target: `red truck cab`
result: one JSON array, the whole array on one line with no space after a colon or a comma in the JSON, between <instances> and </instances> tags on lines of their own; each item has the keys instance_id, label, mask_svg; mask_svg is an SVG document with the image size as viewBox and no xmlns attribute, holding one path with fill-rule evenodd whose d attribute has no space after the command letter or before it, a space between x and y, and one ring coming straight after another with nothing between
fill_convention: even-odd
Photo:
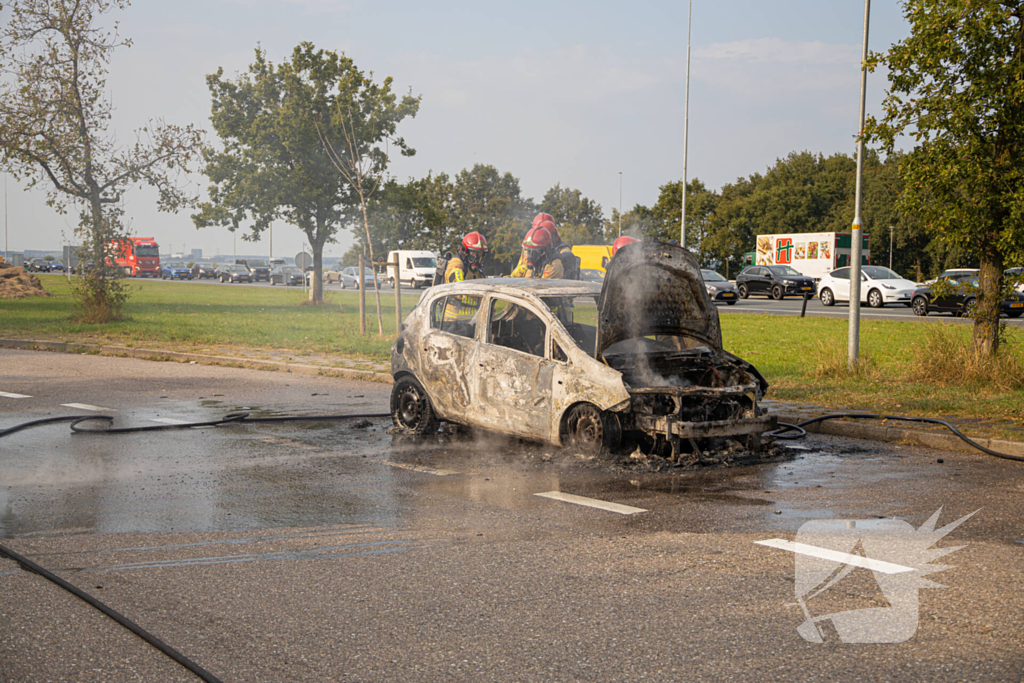
<instances>
[{"instance_id":1,"label":"red truck cab","mask_svg":"<svg viewBox=\"0 0 1024 683\"><path fill-rule=\"evenodd\" d=\"M115 240L111 242L111 248L113 264L123 269L126 275L134 277L159 277L161 272L159 256L159 246L152 237L129 237L122 240Z\"/></svg>"}]
</instances>

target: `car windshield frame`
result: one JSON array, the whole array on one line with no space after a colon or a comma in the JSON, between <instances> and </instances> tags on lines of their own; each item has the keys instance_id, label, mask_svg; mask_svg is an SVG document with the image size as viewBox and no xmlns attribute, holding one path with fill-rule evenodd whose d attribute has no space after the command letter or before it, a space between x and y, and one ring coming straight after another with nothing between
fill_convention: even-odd
<instances>
[{"instance_id":1,"label":"car windshield frame","mask_svg":"<svg viewBox=\"0 0 1024 683\"><path fill-rule=\"evenodd\" d=\"M437 263L436 258L432 257L411 257L413 268L437 268Z\"/></svg>"},{"instance_id":2,"label":"car windshield frame","mask_svg":"<svg viewBox=\"0 0 1024 683\"><path fill-rule=\"evenodd\" d=\"M862 273L872 280L900 280L905 279L885 266L868 266L862 266ZM881 277L871 274L877 271L884 271L893 277Z\"/></svg>"},{"instance_id":3,"label":"car windshield frame","mask_svg":"<svg viewBox=\"0 0 1024 683\"><path fill-rule=\"evenodd\" d=\"M729 281L716 271L712 270L702 270L701 275L705 282L727 282ZM709 274L714 277L708 277Z\"/></svg>"},{"instance_id":4,"label":"car windshield frame","mask_svg":"<svg viewBox=\"0 0 1024 683\"><path fill-rule=\"evenodd\" d=\"M803 277L803 274L788 265L774 265L770 266L763 266L775 275L782 277ZM779 272L781 270L784 272Z\"/></svg>"}]
</instances>

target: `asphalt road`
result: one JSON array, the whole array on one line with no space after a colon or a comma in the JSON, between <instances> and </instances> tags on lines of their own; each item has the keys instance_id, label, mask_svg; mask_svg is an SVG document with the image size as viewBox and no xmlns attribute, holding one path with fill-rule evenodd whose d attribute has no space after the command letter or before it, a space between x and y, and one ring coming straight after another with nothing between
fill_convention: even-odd
<instances>
[{"instance_id":1,"label":"asphalt road","mask_svg":"<svg viewBox=\"0 0 1024 683\"><path fill-rule=\"evenodd\" d=\"M814 436L769 463L720 469L655 471L637 464L609 464L497 437L438 437L426 442L398 442L385 432L388 420L376 420L366 429L347 422L241 426L122 436L74 435L62 424L0 439L0 541L91 592L226 681L474 681L803 680L1018 681L1024 668L1024 526L1024 470L1018 462ZM29 398L0 397L0 428L45 415L114 411L118 424L160 424L154 420L209 418L242 408L261 414L386 411L389 386L328 378L113 358L2 350L0 391ZM844 644L825 620L825 643L806 642L796 631L805 618L795 599L795 554L755 543L769 539L794 540L803 523L815 521L899 519L920 528L941 507L941 525L981 509L937 545L963 548L940 560L950 568L930 578L946 587L922 589L914 637L897 644ZM187 672L96 612L43 580L0 559L0 681L192 681ZM868 569L855 569L836 587L806 602L813 614L890 605ZM646 510L629 515L535 495L553 491Z\"/></svg>"}]
</instances>

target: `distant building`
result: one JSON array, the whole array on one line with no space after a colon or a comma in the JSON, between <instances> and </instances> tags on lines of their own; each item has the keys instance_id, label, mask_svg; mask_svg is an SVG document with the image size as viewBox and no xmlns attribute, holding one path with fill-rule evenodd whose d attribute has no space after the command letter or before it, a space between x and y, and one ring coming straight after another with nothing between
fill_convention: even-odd
<instances>
[{"instance_id":1,"label":"distant building","mask_svg":"<svg viewBox=\"0 0 1024 683\"><path fill-rule=\"evenodd\" d=\"M191 261L198 261L202 260L203 256L202 249L191 249Z\"/></svg>"}]
</instances>

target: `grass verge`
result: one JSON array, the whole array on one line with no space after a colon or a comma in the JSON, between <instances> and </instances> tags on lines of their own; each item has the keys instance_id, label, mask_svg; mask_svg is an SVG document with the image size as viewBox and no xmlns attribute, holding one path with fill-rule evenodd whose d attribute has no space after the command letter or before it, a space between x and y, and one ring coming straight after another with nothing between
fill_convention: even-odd
<instances>
[{"instance_id":1,"label":"grass verge","mask_svg":"<svg viewBox=\"0 0 1024 683\"><path fill-rule=\"evenodd\" d=\"M1024 437L1024 335L1016 329L1009 330L1000 366L985 366L969 355L969 325L862 320L861 348L863 368L853 377L845 372L847 322L841 319L722 313L721 319L726 349L754 364L771 383L769 398L829 408L899 413L974 421L993 435ZM42 275L43 284L55 296L0 301L0 337L94 341L140 346L148 344L200 352L204 349L262 351L382 362L388 360L394 332L394 296L382 295L385 335L378 335L372 292L367 299L369 337L359 335L357 292L329 292L325 307L303 306L304 294L297 289L239 287L129 280L134 292L124 308L125 320L96 326L72 322L74 302L63 277ZM414 300L406 297L404 304L410 310Z\"/></svg>"}]
</instances>

